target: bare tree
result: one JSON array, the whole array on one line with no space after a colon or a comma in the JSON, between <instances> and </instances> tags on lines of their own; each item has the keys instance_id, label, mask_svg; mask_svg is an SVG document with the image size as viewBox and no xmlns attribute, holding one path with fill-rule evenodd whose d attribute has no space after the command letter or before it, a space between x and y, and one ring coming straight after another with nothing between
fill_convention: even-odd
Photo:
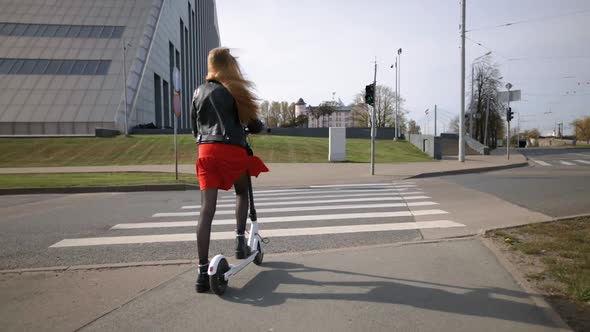
<instances>
[{"instance_id":1,"label":"bare tree","mask_svg":"<svg viewBox=\"0 0 590 332\"><path fill-rule=\"evenodd\" d=\"M280 102L272 101L270 104L268 120L267 125L268 128L274 128L278 127L282 120L281 117L281 104Z\"/></svg>"},{"instance_id":2,"label":"bare tree","mask_svg":"<svg viewBox=\"0 0 590 332\"><path fill-rule=\"evenodd\" d=\"M368 105L363 103L357 103L352 106L351 115L354 128L355 127L368 127L370 126Z\"/></svg>"},{"instance_id":3,"label":"bare tree","mask_svg":"<svg viewBox=\"0 0 590 332\"><path fill-rule=\"evenodd\" d=\"M270 113L270 105L269 101L265 100L261 102L259 107L260 111L260 115L262 120L268 128L269 127Z\"/></svg>"},{"instance_id":4,"label":"bare tree","mask_svg":"<svg viewBox=\"0 0 590 332\"><path fill-rule=\"evenodd\" d=\"M421 129L419 125L417 125L415 120L411 119L408 124L408 133L411 134L419 134L421 133Z\"/></svg>"},{"instance_id":5,"label":"bare tree","mask_svg":"<svg viewBox=\"0 0 590 332\"><path fill-rule=\"evenodd\" d=\"M460 129L460 115L455 115L457 116L453 117L449 124L449 129L451 133L459 133Z\"/></svg>"},{"instance_id":6,"label":"bare tree","mask_svg":"<svg viewBox=\"0 0 590 332\"><path fill-rule=\"evenodd\" d=\"M395 93L390 87L378 85L375 92L375 107L376 127L391 127L395 126L395 106L396 99L399 99L400 110L399 114L400 128L405 127L405 116L408 112L403 108L404 98L398 98ZM353 120L364 125L365 120L366 118L367 126L370 126L371 119L370 115L370 111L368 107L364 102L364 89L362 92L356 95L354 102L355 106L353 108Z\"/></svg>"},{"instance_id":7,"label":"bare tree","mask_svg":"<svg viewBox=\"0 0 590 332\"><path fill-rule=\"evenodd\" d=\"M504 107L498 98L498 92L501 85L498 65L491 62L491 57L487 57L475 67L474 80L473 100L469 104L470 110L475 114L475 118L468 117L465 125L471 127L469 121L473 121L474 133L471 133L472 137L478 140L482 143L486 140L489 145L495 146L496 137L503 137L498 135L498 131L503 124L500 114ZM487 134L487 140L484 136L486 135L486 123L488 127Z\"/></svg>"}]
</instances>

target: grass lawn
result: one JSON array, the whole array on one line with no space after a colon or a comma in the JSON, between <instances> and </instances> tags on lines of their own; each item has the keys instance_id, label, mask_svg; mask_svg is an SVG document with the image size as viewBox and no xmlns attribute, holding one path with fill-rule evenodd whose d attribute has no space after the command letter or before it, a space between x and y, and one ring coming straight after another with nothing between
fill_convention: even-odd
<instances>
[{"instance_id":1,"label":"grass lawn","mask_svg":"<svg viewBox=\"0 0 590 332\"><path fill-rule=\"evenodd\" d=\"M573 148L580 149L590 149L590 144L575 144L577 145Z\"/></svg>"},{"instance_id":2,"label":"grass lawn","mask_svg":"<svg viewBox=\"0 0 590 332\"><path fill-rule=\"evenodd\" d=\"M61 173L51 174L47 173L41 174L4 174L0 175L0 188L24 188L59 187L96 186L104 186L156 184L172 184L177 183L198 184L194 175L180 174L177 182L173 173L140 173L130 172L128 173L71 173L65 174Z\"/></svg>"},{"instance_id":3,"label":"grass lawn","mask_svg":"<svg viewBox=\"0 0 590 332\"><path fill-rule=\"evenodd\" d=\"M547 295L548 299L564 319L577 331L590 331L590 216L550 223L539 224L492 232L492 236L506 246L516 257L516 263L530 282Z\"/></svg>"},{"instance_id":4,"label":"grass lawn","mask_svg":"<svg viewBox=\"0 0 590 332\"><path fill-rule=\"evenodd\" d=\"M0 138L0 167L82 166L174 164L174 156L173 135L142 135L138 136L107 138ZM251 143L256 154L269 163L286 162L327 162L328 152L328 138L316 138L260 135L251 137ZM376 140L376 163L398 162L433 161L430 157L424 154L408 142L394 142L390 140ZM369 162L370 150L370 139L348 139L347 144L347 159L351 162ZM192 135L179 135L179 163L188 164L193 163L196 156L196 146Z\"/></svg>"}]
</instances>

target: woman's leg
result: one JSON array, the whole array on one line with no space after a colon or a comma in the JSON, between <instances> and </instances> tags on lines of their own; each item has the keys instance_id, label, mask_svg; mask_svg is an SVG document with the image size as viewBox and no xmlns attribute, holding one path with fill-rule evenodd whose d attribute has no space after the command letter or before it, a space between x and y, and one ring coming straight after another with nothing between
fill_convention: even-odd
<instances>
[{"instance_id":1,"label":"woman's leg","mask_svg":"<svg viewBox=\"0 0 590 332\"><path fill-rule=\"evenodd\" d=\"M197 245L199 260L199 264L207 264L208 260L208 253L210 241L211 226L213 218L215 214L217 201L218 189L214 187L214 189L201 190L201 207L199 221L197 229Z\"/></svg>"},{"instance_id":2,"label":"woman's leg","mask_svg":"<svg viewBox=\"0 0 590 332\"><path fill-rule=\"evenodd\" d=\"M247 174L243 174L236 182L234 186L236 194L236 208L235 212L236 220L236 244L235 257L238 259L243 259L247 257L249 253L244 233L245 233L248 210L248 181Z\"/></svg>"},{"instance_id":3,"label":"woman's leg","mask_svg":"<svg viewBox=\"0 0 590 332\"><path fill-rule=\"evenodd\" d=\"M236 231L238 235L242 235L245 233L246 225L248 210L248 194L249 196L248 187L248 181L247 174L244 174L235 182L234 187L236 194L236 207L235 211L236 221Z\"/></svg>"}]
</instances>

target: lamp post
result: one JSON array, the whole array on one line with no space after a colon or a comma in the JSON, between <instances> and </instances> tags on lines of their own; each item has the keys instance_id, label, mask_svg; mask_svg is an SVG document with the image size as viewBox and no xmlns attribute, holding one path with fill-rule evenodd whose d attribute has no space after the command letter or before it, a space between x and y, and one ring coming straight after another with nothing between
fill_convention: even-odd
<instances>
[{"instance_id":1,"label":"lamp post","mask_svg":"<svg viewBox=\"0 0 590 332\"><path fill-rule=\"evenodd\" d=\"M131 46L131 43L127 43L124 39L123 44L123 49L122 47L123 56L123 66L122 68L124 76L123 88L124 90L124 114L125 136L128 136L128 116L127 95L127 78L126 59L126 55L127 47Z\"/></svg>"},{"instance_id":2,"label":"lamp post","mask_svg":"<svg viewBox=\"0 0 590 332\"><path fill-rule=\"evenodd\" d=\"M401 86L401 60L402 48L397 49L398 59L396 69L397 69L399 65L399 69L395 71L398 75L398 81L396 85L398 90L397 92L396 99L396 119L395 123L396 127L395 134L396 141L399 137L400 126L399 123L399 105Z\"/></svg>"},{"instance_id":3,"label":"lamp post","mask_svg":"<svg viewBox=\"0 0 590 332\"><path fill-rule=\"evenodd\" d=\"M507 149L507 158L509 161L510 155L510 147L511 141L510 143L511 138L510 131L510 122L508 118L507 119L507 145L506 143ZM508 100L507 105L508 113L510 109L510 89L512 88L512 84L511 83L507 83L505 86L508 91Z\"/></svg>"}]
</instances>

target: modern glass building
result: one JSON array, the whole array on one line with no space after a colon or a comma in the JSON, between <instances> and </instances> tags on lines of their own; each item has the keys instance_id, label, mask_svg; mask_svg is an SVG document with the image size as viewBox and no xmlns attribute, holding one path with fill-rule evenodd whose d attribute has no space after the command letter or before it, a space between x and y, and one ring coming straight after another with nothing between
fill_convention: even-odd
<instances>
[{"instance_id":1,"label":"modern glass building","mask_svg":"<svg viewBox=\"0 0 590 332\"><path fill-rule=\"evenodd\" d=\"M207 68L207 55L209 50L220 45L215 0L0 0L0 135L75 135L94 134L96 128L117 129L124 133L126 121L128 127L152 123L159 128L173 128L173 70L178 67L182 78L181 100L182 110L178 123L181 129L190 127L189 114L190 102L194 89L205 80Z\"/></svg>"}]
</instances>

